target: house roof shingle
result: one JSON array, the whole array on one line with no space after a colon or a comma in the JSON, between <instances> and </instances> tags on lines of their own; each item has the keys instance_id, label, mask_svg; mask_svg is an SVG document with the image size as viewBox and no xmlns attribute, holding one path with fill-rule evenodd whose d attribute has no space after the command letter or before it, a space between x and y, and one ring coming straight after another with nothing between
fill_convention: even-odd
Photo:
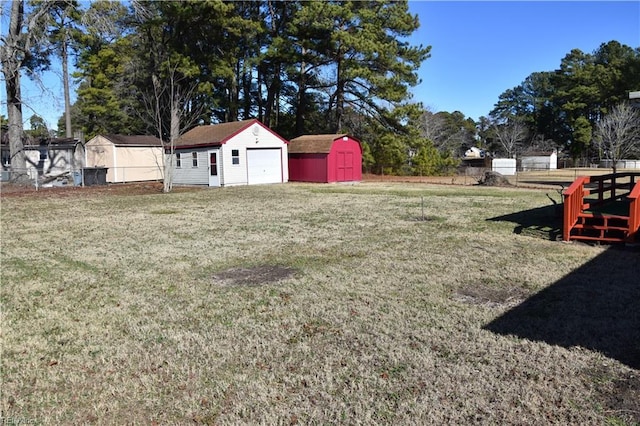
<instances>
[{"instance_id":1,"label":"house roof shingle","mask_svg":"<svg viewBox=\"0 0 640 426\"><path fill-rule=\"evenodd\" d=\"M117 146L163 146L159 138L153 136L143 135L118 135L110 134L103 136Z\"/></svg>"},{"instance_id":2,"label":"house roof shingle","mask_svg":"<svg viewBox=\"0 0 640 426\"><path fill-rule=\"evenodd\" d=\"M206 146L215 145L219 145L223 143L228 139L259 120L254 119L249 120L230 122L212 125L206 125L195 127L180 137L176 142L175 147L196 146L201 145Z\"/></svg>"},{"instance_id":3,"label":"house roof shingle","mask_svg":"<svg viewBox=\"0 0 640 426\"><path fill-rule=\"evenodd\" d=\"M317 153L329 153L334 141L348 135L344 134L318 134L314 135L305 135L292 139L289 145L288 152L292 154L297 154L308 153L312 154Z\"/></svg>"}]
</instances>

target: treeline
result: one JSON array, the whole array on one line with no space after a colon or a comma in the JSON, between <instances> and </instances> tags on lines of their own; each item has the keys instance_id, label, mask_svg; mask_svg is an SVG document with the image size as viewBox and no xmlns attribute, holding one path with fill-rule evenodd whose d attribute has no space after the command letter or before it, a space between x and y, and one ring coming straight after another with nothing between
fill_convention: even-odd
<instances>
[{"instance_id":1,"label":"treeline","mask_svg":"<svg viewBox=\"0 0 640 426\"><path fill-rule=\"evenodd\" d=\"M14 93L20 68L35 76L57 55L63 65L63 80L69 60L75 65L76 101L68 106L58 125L60 132L82 131L87 139L99 133L154 134L168 143L195 125L257 118L288 139L302 134L348 132L363 141L365 169L374 173L427 175L451 173L466 150L475 145L495 155L509 157L533 150L558 149L579 160L601 155L593 149L597 123L616 105L627 100L629 90L640 90L640 50L611 40L590 54L575 50L562 59L558 70L532 73L521 85L503 92L491 113L476 122L461 112L433 112L424 109L420 99L411 99L411 88L420 82L416 71L430 55L430 46L414 46L407 40L419 26L418 17L409 13L407 1L274 1L133 1L129 3L98 1L89 4L66 0L33 3L22 16L17 11L23 0L12 3L11 20L7 41L0 52L7 86L10 139L15 140L20 93ZM19 62L12 62L16 52L28 52ZM12 143L12 156L21 150Z\"/></svg>"},{"instance_id":2,"label":"treeline","mask_svg":"<svg viewBox=\"0 0 640 426\"><path fill-rule=\"evenodd\" d=\"M166 141L196 125L256 118L288 139L302 134L348 132L365 142L365 166L374 172L443 174L454 163L448 152L439 153L431 142L422 136L417 124L422 111L420 105L411 103L410 88L419 83L417 69L429 57L430 47L413 46L406 40L419 26L418 17L409 13L407 1L377 1L235 1L135 2L128 8L117 2L95 2L83 13L82 29L74 39L77 57L75 77L78 81L77 100L72 108L72 125L90 136L100 133L161 134Z\"/></svg>"},{"instance_id":3,"label":"treeline","mask_svg":"<svg viewBox=\"0 0 640 426\"><path fill-rule=\"evenodd\" d=\"M410 104L409 88L418 84L417 70L429 55L430 47L409 45L408 38L419 26L417 17L409 13L407 1L325 1L319 2L279 1L135 2L129 7L113 2L95 2L83 13L82 30L74 41L78 53L76 78L79 82L76 101L72 108L72 124L89 136L100 133L159 133L167 140L195 125L257 118L288 139L306 133L350 132L366 142L365 163L371 170L414 173L414 165L407 166L408 149L420 151L430 162L418 165L426 172L437 173L437 168L451 163L447 156L440 155L430 142L408 124L420 114L418 105Z\"/></svg>"},{"instance_id":4,"label":"treeline","mask_svg":"<svg viewBox=\"0 0 640 426\"><path fill-rule=\"evenodd\" d=\"M628 101L629 92L640 90L640 47L633 48L613 41L603 44L591 54L574 49L561 60L559 68L553 71L535 72L530 75L518 86L505 91L500 97L489 117L493 124L520 126L525 130L525 136L513 147L520 150L534 147L558 147L575 159L593 159L603 154L595 148L596 131L598 123L617 106ZM634 152L636 157L640 152Z\"/></svg>"},{"instance_id":5,"label":"treeline","mask_svg":"<svg viewBox=\"0 0 640 426\"><path fill-rule=\"evenodd\" d=\"M74 107L74 122L90 135L102 132L145 133L171 132L170 111L164 108L162 126L147 117L155 98L162 98L161 105L170 105L168 86L179 96L183 130L197 124L231 121L256 117L288 139L306 133L349 132L366 143L365 163L368 170L379 173L427 174L448 173L467 149L477 145L496 155L513 156L527 151L558 149L576 159L598 156L592 145L596 123L615 105L626 100L630 90L640 89L640 51L611 40L590 54L575 49L563 58L557 70L532 73L521 85L504 92L488 116L475 121L458 112L431 113L410 98L410 88L419 83L417 69L429 57L430 47L412 46L407 40L419 26L418 17L409 13L407 1L324 1L320 2L280 1L194 2L134 2L129 9L118 3L93 3L85 13L84 23L87 30L78 41L78 99Z\"/></svg>"}]
</instances>

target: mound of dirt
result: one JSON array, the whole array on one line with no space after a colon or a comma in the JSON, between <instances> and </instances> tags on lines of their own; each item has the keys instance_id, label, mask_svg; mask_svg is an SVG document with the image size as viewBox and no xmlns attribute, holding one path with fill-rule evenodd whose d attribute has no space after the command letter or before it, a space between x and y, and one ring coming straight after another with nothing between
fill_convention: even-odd
<instances>
[{"instance_id":1,"label":"mound of dirt","mask_svg":"<svg viewBox=\"0 0 640 426\"><path fill-rule=\"evenodd\" d=\"M508 179L501 174L497 172L491 171L486 171L484 175L479 182L480 185L489 186L512 186Z\"/></svg>"}]
</instances>

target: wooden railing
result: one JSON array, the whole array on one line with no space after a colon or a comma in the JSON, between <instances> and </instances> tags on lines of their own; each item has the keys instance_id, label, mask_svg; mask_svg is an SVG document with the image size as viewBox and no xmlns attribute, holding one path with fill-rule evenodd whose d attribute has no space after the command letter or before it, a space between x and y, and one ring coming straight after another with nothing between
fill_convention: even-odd
<instances>
[{"instance_id":1,"label":"wooden railing","mask_svg":"<svg viewBox=\"0 0 640 426\"><path fill-rule=\"evenodd\" d=\"M630 199L629 214L629 230L630 228L628 239L631 242L635 240L640 229L640 182L638 182L628 196L629 201Z\"/></svg>"},{"instance_id":2,"label":"wooden railing","mask_svg":"<svg viewBox=\"0 0 640 426\"><path fill-rule=\"evenodd\" d=\"M622 173L615 173L597 176L585 176L577 178L564 192L563 233L563 240L567 241L570 239L571 231L576 224L581 213L586 210L624 199L629 200L629 234L627 240L632 241L640 229L640 173L634 172L626 172Z\"/></svg>"},{"instance_id":3,"label":"wooden railing","mask_svg":"<svg viewBox=\"0 0 640 426\"><path fill-rule=\"evenodd\" d=\"M597 176L591 176L588 182L598 186L590 187L584 195L597 194L597 200L589 199L583 208L587 209L602 205L628 197L634 187L637 178L640 177L640 173L628 172L623 173L615 173ZM627 182L625 178L629 178Z\"/></svg>"},{"instance_id":4,"label":"wooden railing","mask_svg":"<svg viewBox=\"0 0 640 426\"><path fill-rule=\"evenodd\" d=\"M563 241L569 241L570 234L571 230L577 222L579 214L582 212L583 207L584 187L586 183L589 183L589 176L584 176L576 179L563 193L564 198L563 215Z\"/></svg>"}]
</instances>

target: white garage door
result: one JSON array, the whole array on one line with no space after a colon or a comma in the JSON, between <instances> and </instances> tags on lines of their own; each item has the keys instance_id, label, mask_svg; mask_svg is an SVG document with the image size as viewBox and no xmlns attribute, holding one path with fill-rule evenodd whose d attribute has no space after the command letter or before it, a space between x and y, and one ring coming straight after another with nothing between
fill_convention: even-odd
<instances>
[{"instance_id":1,"label":"white garage door","mask_svg":"<svg viewBox=\"0 0 640 426\"><path fill-rule=\"evenodd\" d=\"M282 170L281 149L278 148L274 149L247 149L248 184L255 184L278 183L282 183Z\"/></svg>"}]
</instances>

